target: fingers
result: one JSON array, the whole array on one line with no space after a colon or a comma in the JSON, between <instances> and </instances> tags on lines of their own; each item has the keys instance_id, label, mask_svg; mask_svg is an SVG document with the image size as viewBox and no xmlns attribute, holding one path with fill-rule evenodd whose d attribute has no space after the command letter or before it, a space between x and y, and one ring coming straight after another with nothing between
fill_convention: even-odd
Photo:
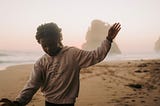
<instances>
[{"instance_id":1,"label":"fingers","mask_svg":"<svg viewBox=\"0 0 160 106\"><path fill-rule=\"evenodd\" d=\"M118 23L116 26L116 30L119 31L121 29L121 25Z\"/></svg>"},{"instance_id":2,"label":"fingers","mask_svg":"<svg viewBox=\"0 0 160 106\"><path fill-rule=\"evenodd\" d=\"M2 98L0 101L1 102L3 103L1 104L0 105L1 106L12 106L13 105L11 100L10 100L6 98Z\"/></svg>"},{"instance_id":3,"label":"fingers","mask_svg":"<svg viewBox=\"0 0 160 106\"><path fill-rule=\"evenodd\" d=\"M121 28L121 27L120 23L116 23L113 25L113 29L118 30L122 29Z\"/></svg>"},{"instance_id":4,"label":"fingers","mask_svg":"<svg viewBox=\"0 0 160 106\"><path fill-rule=\"evenodd\" d=\"M120 23L117 23L113 24L113 25L109 30L108 34L108 38L112 40L111 41L114 39L120 30L121 28L121 24Z\"/></svg>"},{"instance_id":5,"label":"fingers","mask_svg":"<svg viewBox=\"0 0 160 106\"><path fill-rule=\"evenodd\" d=\"M121 27L121 25L119 24L117 24L116 29L116 34L120 31Z\"/></svg>"},{"instance_id":6,"label":"fingers","mask_svg":"<svg viewBox=\"0 0 160 106\"><path fill-rule=\"evenodd\" d=\"M116 35L117 35L121 28L121 24L120 23L116 23L113 25L113 29Z\"/></svg>"},{"instance_id":7,"label":"fingers","mask_svg":"<svg viewBox=\"0 0 160 106\"><path fill-rule=\"evenodd\" d=\"M0 106L7 106L9 105L3 102L1 103L0 101Z\"/></svg>"},{"instance_id":8,"label":"fingers","mask_svg":"<svg viewBox=\"0 0 160 106\"><path fill-rule=\"evenodd\" d=\"M4 103L0 103L0 106L8 106L8 105Z\"/></svg>"},{"instance_id":9,"label":"fingers","mask_svg":"<svg viewBox=\"0 0 160 106\"><path fill-rule=\"evenodd\" d=\"M0 101L1 102L8 102L6 103L12 102L10 100L6 98L2 98Z\"/></svg>"}]
</instances>

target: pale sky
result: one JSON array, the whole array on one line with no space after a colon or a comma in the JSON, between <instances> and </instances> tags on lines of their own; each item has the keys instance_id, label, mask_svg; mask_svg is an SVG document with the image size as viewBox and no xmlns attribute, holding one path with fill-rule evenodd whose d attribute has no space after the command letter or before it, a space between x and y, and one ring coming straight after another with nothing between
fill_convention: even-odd
<instances>
[{"instance_id":1,"label":"pale sky","mask_svg":"<svg viewBox=\"0 0 160 106\"><path fill-rule=\"evenodd\" d=\"M63 41L64 45L75 46L80 48L85 41L85 36L88 29L92 20L97 19L101 20L108 23L112 25L115 22L121 22L122 28L118 35L116 39L115 39L120 48L122 52L126 53L131 52L149 52L153 51L154 44L156 40L160 37L160 11L159 13L160 7L160 0L0 0L0 8L1 6L0 13L1 13L0 20L0 49L13 50L37 50L41 49L39 44L36 42L35 38L36 28L41 24L49 22L54 22L58 24L62 29L63 37Z\"/></svg>"}]
</instances>

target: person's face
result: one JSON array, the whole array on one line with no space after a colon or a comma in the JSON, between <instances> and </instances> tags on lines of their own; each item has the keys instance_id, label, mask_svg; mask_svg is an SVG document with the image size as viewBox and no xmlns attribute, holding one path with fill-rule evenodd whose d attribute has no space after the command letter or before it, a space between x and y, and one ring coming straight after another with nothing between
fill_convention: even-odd
<instances>
[{"instance_id":1,"label":"person's face","mask_svg":"<svg viewBox=\"0 0 160 106\"><path fill-rule=\"evenodd\" d=\"M41 45L44 51L45 52L49 55L51 56L55 56L58 52L60 50L59 43L59 39L57 38L52 39L54 38L41 38L39 41L39 42Z\"/></svg>"}]
</instances>

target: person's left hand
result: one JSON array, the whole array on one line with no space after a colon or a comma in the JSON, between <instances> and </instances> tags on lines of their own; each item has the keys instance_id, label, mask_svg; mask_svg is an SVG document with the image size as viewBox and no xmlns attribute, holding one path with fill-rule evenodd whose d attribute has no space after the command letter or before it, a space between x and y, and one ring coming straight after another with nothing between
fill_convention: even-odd
<instances>
[{"instance_id":1,"label":"person's left hand","mask_svg":"<svg viewBox=\"0 0 160 106\"><path fill-rule=\"evenodd\" d=\"M0 106L19 106L17 105L12 101L6 98L2 98L0 101Z\"/></svg>"},{"instance_id":2,"label":"person's left hand","mask_svg":"<svg viewBox=\"0 0 160 106\"><path fill-rule=\"evenodd\" d=\"M120 31L121 27L120 23L116 23L109 29L107 38L110 42L111 41L115 38L119 31Z\"/></svg>"}]
</instances>

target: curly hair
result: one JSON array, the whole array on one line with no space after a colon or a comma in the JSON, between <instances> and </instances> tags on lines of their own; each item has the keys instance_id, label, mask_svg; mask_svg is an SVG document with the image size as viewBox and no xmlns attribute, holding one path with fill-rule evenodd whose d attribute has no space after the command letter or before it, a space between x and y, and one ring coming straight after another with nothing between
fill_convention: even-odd
<instances>
[{"instance_id":1,"label":"curly hair","mask_svg":"<svg viewBox=\"0 0 160 106\"><path fill-rule=\"evenodd\" d=\"M61 41L62 39L61 30L62 29L58 27L57 24L56 24L52 22L50 23L40 24L42 25L38 26L36 34L36 37L35 35L37 42L38 40L38 43L41 38L52 37L59 37Z\"/></svg>"}]
</instances>

